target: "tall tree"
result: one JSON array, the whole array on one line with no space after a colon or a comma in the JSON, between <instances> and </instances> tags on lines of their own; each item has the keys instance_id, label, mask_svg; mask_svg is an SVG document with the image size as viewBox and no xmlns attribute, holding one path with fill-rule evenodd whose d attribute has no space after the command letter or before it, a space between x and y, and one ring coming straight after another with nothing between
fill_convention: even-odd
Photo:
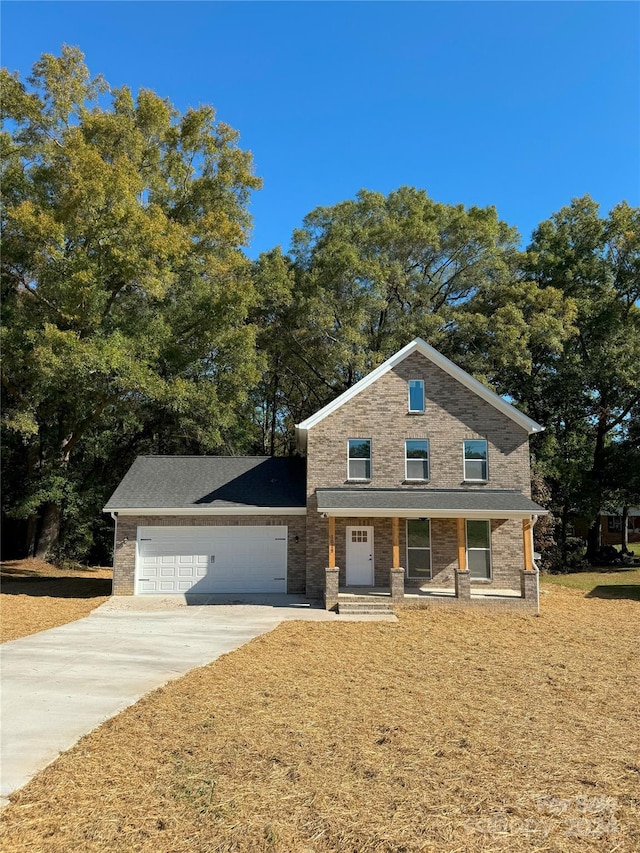
<instances>
[{"instance_id":1,"label":"tall tree","mask_svg":"<svg viewBox=\"0 0 640 853\"><path fill-rule=\"evenodd\" d=\"M616 458L607 449L618 442L640 400L638 369L640 358L640 210L621 202L605 218L599 215L598 205L588 197L577 199L541 224L535 232L524 262L525 272L541 287L552 287L575 305L575 335L567 340L559 355L539 360L531 382L522 384L523 395L548 428L541 454L552 474L558 508L564 518L575 512L589 517L588 557L595 559L599 544L599 516L611 484L610 461Z\"/></svg>"},{"instance_id":2,"label":"tall tree","mask_svg":"<svg viewBox=\"0 0 640 853\"><path fill-rule=\"evenodd\" d=\"M204 106L179 114L168 101L147 90L110 89L101 78L92 79L78 48L64 47L60 56L43 55L25 84L3 69L2 293L4 305L2 337L6 490L2 510L13 517L29 517L29 551L43 556L56 546L65 517L84 502L86 471L120 466L123 448L132 456L138 437L163 448L214 450L233 440L238 407L257 378L253 331L246 318L256 298L247 259L242 250L250 223L247 207L250 192L261 185L253 173L251 155L238 146L238 133L218 120L212 107ZM116 433L123 430L130 442L125 448Z\"/></svg>"},{"instance_id":3,"label":"tall tree","mask_svg":"<svg viewBox=\"0 0 640 853\"><path fill-rule=\"evenodd\" d=\"M267 357L268 369L263 381L261 412L270 412L265 430L269 447L291 447L292 424L347 388L418 334L445 351L452 351L451 335L457 308L488 280L506 278L518 234L498 219L495 209L444 205L431 200L425 191L403 186L388 195L362 190L355 199L313 210L294 233L290 256L286 257L277 249L260 257L256 271L258 281L269 281L280 299L272 305L259 342Z\"/></svg>"}]
</instances>

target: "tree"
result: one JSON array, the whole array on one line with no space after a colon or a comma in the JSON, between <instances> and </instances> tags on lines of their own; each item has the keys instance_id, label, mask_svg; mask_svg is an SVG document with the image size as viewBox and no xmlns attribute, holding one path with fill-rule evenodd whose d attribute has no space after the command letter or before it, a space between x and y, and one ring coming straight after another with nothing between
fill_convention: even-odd
<instances>
[{"instance_id":1,"label":"tree","mask_svg":"<svg viewBox=\"0 0 640 853\"><path fill-rule=\"evenodd\" d=\"M518 233L498 219L495 209L444 205L431 200L424 191L404 186L387 196L363 190L355 198L330 207L317 208L306 217L301 228L294 232L290 256L283 256L279 248L260 257L256 267L256 279L279 295L260 322L264 330L258 339L268 364L257 406L260 413L269 412L265 432L268 447L291 447L292 425L326 403L419 334L441 349L452 354L457 309L490 279L507 279Z\"/></svg>"},{"instance_id":2,"label":"tree","mask_svg":"<svg viewBox=\"0 0 640 853\"><path fill-rule=\"evenodd\" d=\"M212 107L202 106L180 115L167 101L144 89L135 98L127 87L111 90L101 78L91 78L78 48L64 47L60 56L42 55L26 84L3 69L3 182L2 257L5 490L2 510L13 518L29 518L29 552L43 556L55 547L68 515L94 514L114 480L109 475L99 488L86 482L91 472L121 468L139 448L215 450L233 442L238 408L258 374L254 350L254 331L246 319L256 297L243 247L250 223L247 207L250 192L261 184L252 171L251 154L238 148L238 132L217 120Z\"/></svg>"},{"instance_id":3,"label":"tree","mask_svg":"<svg viewBox=\"0 0 640 853\"><path fill-rule=\"evenodd\" d=\"M607 451L627 428L632 414L640 402L638 367L640 360L640 210L621 202L605 218L600 217L597 204L587 196L574 201L537 227L522 266L539 287L552 287L575 305L575 336L567 339L559 355L541 360L533 374L533 382L522 384L523 398L548 428L539 453L554 483L555 503L564 520L572 513L589 517L588 557L595 560L599 545L599 516L613 477L608 468L614 456Z\"/></svg>"}]
</instances>

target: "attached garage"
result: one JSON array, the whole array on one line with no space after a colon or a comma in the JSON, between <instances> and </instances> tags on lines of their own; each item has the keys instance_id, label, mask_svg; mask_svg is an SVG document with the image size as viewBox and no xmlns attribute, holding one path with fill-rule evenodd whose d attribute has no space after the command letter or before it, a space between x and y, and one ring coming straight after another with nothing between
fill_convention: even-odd
<instances>
[{"instance_id":1,"label":"attached garage","mask_svg":"<svg viewBox=\"0 0 640 853\"><path fill-rule=\"evenodd\" d=\"M139 527L136 568L136 593L144 595L182 593L203 594L226 593L287 593L287 548L288 528L284 526L246 526L184 527Z\"/></svg>"},{"instance_id":2,"label":"attached garage","mask_svg":"<svg viewBox=\"0 0 640 853\"><path fill-rule=\"evenodd\" d=\"M114 595L229 594L244 593L299 594L306 592L306 493L304 460L296 457L167 457L149 456L136 459L105 507L114 520Z\"/></svg>"}]
</instances>

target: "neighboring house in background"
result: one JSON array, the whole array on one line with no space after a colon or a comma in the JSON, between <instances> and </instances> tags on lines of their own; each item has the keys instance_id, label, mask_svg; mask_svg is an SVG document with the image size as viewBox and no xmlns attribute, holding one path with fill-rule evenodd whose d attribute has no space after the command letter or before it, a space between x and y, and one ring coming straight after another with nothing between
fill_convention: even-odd
<instances>
[{"instance_id":1,"label":"neighboring house in background","mask_svg":"<svg viewBox=\"0 0 640 853\"><path fill-rule=\"evenodd\" d=\"M296 428L300 457L139 457L105 507L115 518L114 594L289 592L325 599L328 607L336 608L340 592L385 591L396 603L406 597L436 593L469 601L472 591L495 592L494 604L506 590L517 590L523 604L537 608L537 576L532 556L532 527L538 515L547 512L530 499L529 435L544 429L418 338Z\"/></svg>"},{"instance_id":2,"label":"neighboring house in background","mask_svg":"<svg viewBox=\"0 0 640 853\"><path fill-rule=\"evenodd\" d=\"M613 545L618 546L621 544L622 524L622 510L617 514L603 514L600 516L601 532L601 541L603 545ZM640 508L630 508L628 513L627 526L628 544L640 542Z\"/></svg>"}]
</instances>

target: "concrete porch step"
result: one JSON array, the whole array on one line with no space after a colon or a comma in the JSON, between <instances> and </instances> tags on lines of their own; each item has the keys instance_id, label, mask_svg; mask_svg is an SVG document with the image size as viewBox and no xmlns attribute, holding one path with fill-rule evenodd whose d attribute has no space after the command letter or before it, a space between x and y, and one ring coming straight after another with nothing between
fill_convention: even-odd
<instances>
[{"instance_id":1,"label":"concrete porch step","mask_svg":"<svg viewBox=\"0 0 640 853\"><path fill-rule=\"evenodd\" d=\"M340 600L338 604L338 613L342 615L375 615L388 614L393 615L393 609L390 601L370 600L360 600L349 599L345 600Z\"/></svg>"}]
</instances>

